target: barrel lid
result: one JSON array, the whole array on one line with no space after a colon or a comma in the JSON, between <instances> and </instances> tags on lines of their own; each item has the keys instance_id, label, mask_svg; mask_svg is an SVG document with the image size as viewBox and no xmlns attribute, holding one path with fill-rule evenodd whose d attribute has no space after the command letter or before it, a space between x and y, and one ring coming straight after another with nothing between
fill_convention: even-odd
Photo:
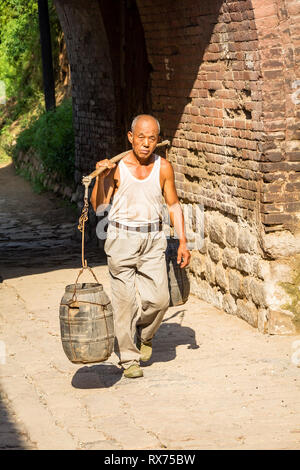
<instances>
[{"instance_id":1,"label":"barrel lid","mask_svg":"<svg viewBox=\"0 0 300 470\"><path fill-rule=\"evenodd\" d=\"M78 284L73 284L65 286L65 292L69 292L73 293L75 289L75 285L76 287L76 292L92 293L96 292L103 291L103 285L98 283L76 283Z\"/></svg>"}]
</instances>

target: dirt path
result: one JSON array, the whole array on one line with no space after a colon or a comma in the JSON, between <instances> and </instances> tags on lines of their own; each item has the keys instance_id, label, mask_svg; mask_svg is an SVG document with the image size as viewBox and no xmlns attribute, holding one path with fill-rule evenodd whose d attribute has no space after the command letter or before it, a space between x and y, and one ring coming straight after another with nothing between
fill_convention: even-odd
<instances>
[{"instance_id":1,"label":"dirt path","mask_svg":"<svg viewBox=\"0 0 300 470\"><path fill-rule=\"evenodd\" d=\"M293 342L300 337L265 336L238 318L230 316L191 296L184 306L170 308L155 339L153 357L144 368L144 378L132 380L123 378L114 354L106 363L89 366L77 366L69 362L63 352L60 341L58 307L65 285L74 281L80 265L80 248L72 236L76 219L67 209L59 207L55 198L51 200L47 194L39 195L33 194L28 184L15 175L11 166L0 168L0 207L2 243L1 251L0 318L0 338L2 349L0 357L0 448L59 449L299 449L300 442L300 370L291 360ZM94 271L109 295L110 292L107 267L100 259Z\"/></svg>"}]
</instances>

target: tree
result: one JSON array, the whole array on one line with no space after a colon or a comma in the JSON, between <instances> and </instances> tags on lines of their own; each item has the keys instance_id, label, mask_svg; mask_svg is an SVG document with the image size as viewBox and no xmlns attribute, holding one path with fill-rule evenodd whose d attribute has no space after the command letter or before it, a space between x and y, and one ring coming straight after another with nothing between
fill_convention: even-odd
<instances>
[{"instance_id":1,"label":"tree","mask_svg":"<svg viewBox=\"0 0 300 470\"><path fill-rule=\"evenodd\" d=\"M21 114L30 108L32 103L36 101L37 96L43 92L43 79L41 61L41 53L38 8L38 4L36 0L0 0L0 80L4 81L6 89L6 95L7 99L11 99L15 102L13 119L15 119ZM51 29L54 72L55 78L59 75L59 55L58 38L61 33L61 28L59 22L52 0L49 0L48 5Z\"/></svg>"},{"instance_id":2,"label":"tree","mask_svg":"<svg viewBox=\"0 0 300 470\"><path fill-rule=\"evenodd\" d=\"M38 0L39 25L40 33L41 50L42 60L43 73L44 93L45 98L46 110L48 111L55 108L55 89L52 57L51 36L49 19L48 2L47 0Z\"/></svg>"}]
</instances>

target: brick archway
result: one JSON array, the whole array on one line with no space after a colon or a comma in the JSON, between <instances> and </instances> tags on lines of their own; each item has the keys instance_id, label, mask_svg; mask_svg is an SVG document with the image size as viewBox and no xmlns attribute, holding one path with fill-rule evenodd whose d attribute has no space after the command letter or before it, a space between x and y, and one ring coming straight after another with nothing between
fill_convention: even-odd
<instances>
[{"instance_id":1,"label":"brick archway","mask_svg":"<svg viewBox=\"0 0 300 470\"><path fill-rule=\"evenodd\" d=\"M150 112L151 108L149 90L149 79L151 68L148 62L142 26L135 1L127 2L116 0L112 3L96 0L88 3L83 0L57 0L55 4L64 33L70 62L75 130L76 134L76 183L80 182L82 175L88 173L94 166L95 161L123 150L128 145L126 135L132 119L137 113Z\"/></svg>"}]
</instances>

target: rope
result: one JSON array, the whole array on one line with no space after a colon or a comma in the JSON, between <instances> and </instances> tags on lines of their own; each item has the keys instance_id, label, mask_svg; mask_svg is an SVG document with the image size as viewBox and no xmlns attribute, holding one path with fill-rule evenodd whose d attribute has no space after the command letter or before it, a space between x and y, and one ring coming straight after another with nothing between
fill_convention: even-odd
<instances>
[{"instance_id":1,"label":"rope","mask_svg":"<svg viewBox=\"0 0 300 470\"><path fill-rule=\"evenodd\" d=\"M101 306L103 310L104 320L105 321L107 346L106 356L104 360L108 359L110 355L109 352L109 336L108 325L105 310L105 306L101 304L85 301L77 301L77 295L78 280L81 275L85 269L88 269L93 276L97 284L100 284L95 274L91 268L87 264L87 260L85 260L84 248L85 240L85 224L88 220L88 215L89 203L87 195L87 189L88 185L86 185L86 189L84 199L84 203L82 211L79 219L78 228L82 235L81 254L82 263L82 267L79 272L76 279L74 289L73 295L70 303L72 302L83 303L81 304L87 303L93 305ZM76 361L76 355L71 338L70 308L70 305L68 305L69 336L69 340L74 359Z\"/></svg>"},{"instance_id":2,"label":"rope","mask_svg":"<svg viewBox=\"0 0 300 470\"><path fill-rule=\"evenodd\" d=\"M76 302L77 300L76 293L78 283L77 285L77 283L79 278L85 269L88 269L91 273L96 281L97 284L100 284L97 278L94 273L90 267L86 265L81 268L76 279L75 283L74 292L72 298L72 302Z\"/></svg>"},{"instance_id":3,"label":"rope","mask_svg":"<svg viewBox=\"0 0 300 470\"><path fill-rule=\"evenodd\" d=\"M84 258L84 250L85 230L85 224L88 220L88 211L89 205L88 198L84 197L84 204L79 220L78 228L79 230L82 234L82 269L87 268L87 262Z\"/></svg>"}]
</instances>

